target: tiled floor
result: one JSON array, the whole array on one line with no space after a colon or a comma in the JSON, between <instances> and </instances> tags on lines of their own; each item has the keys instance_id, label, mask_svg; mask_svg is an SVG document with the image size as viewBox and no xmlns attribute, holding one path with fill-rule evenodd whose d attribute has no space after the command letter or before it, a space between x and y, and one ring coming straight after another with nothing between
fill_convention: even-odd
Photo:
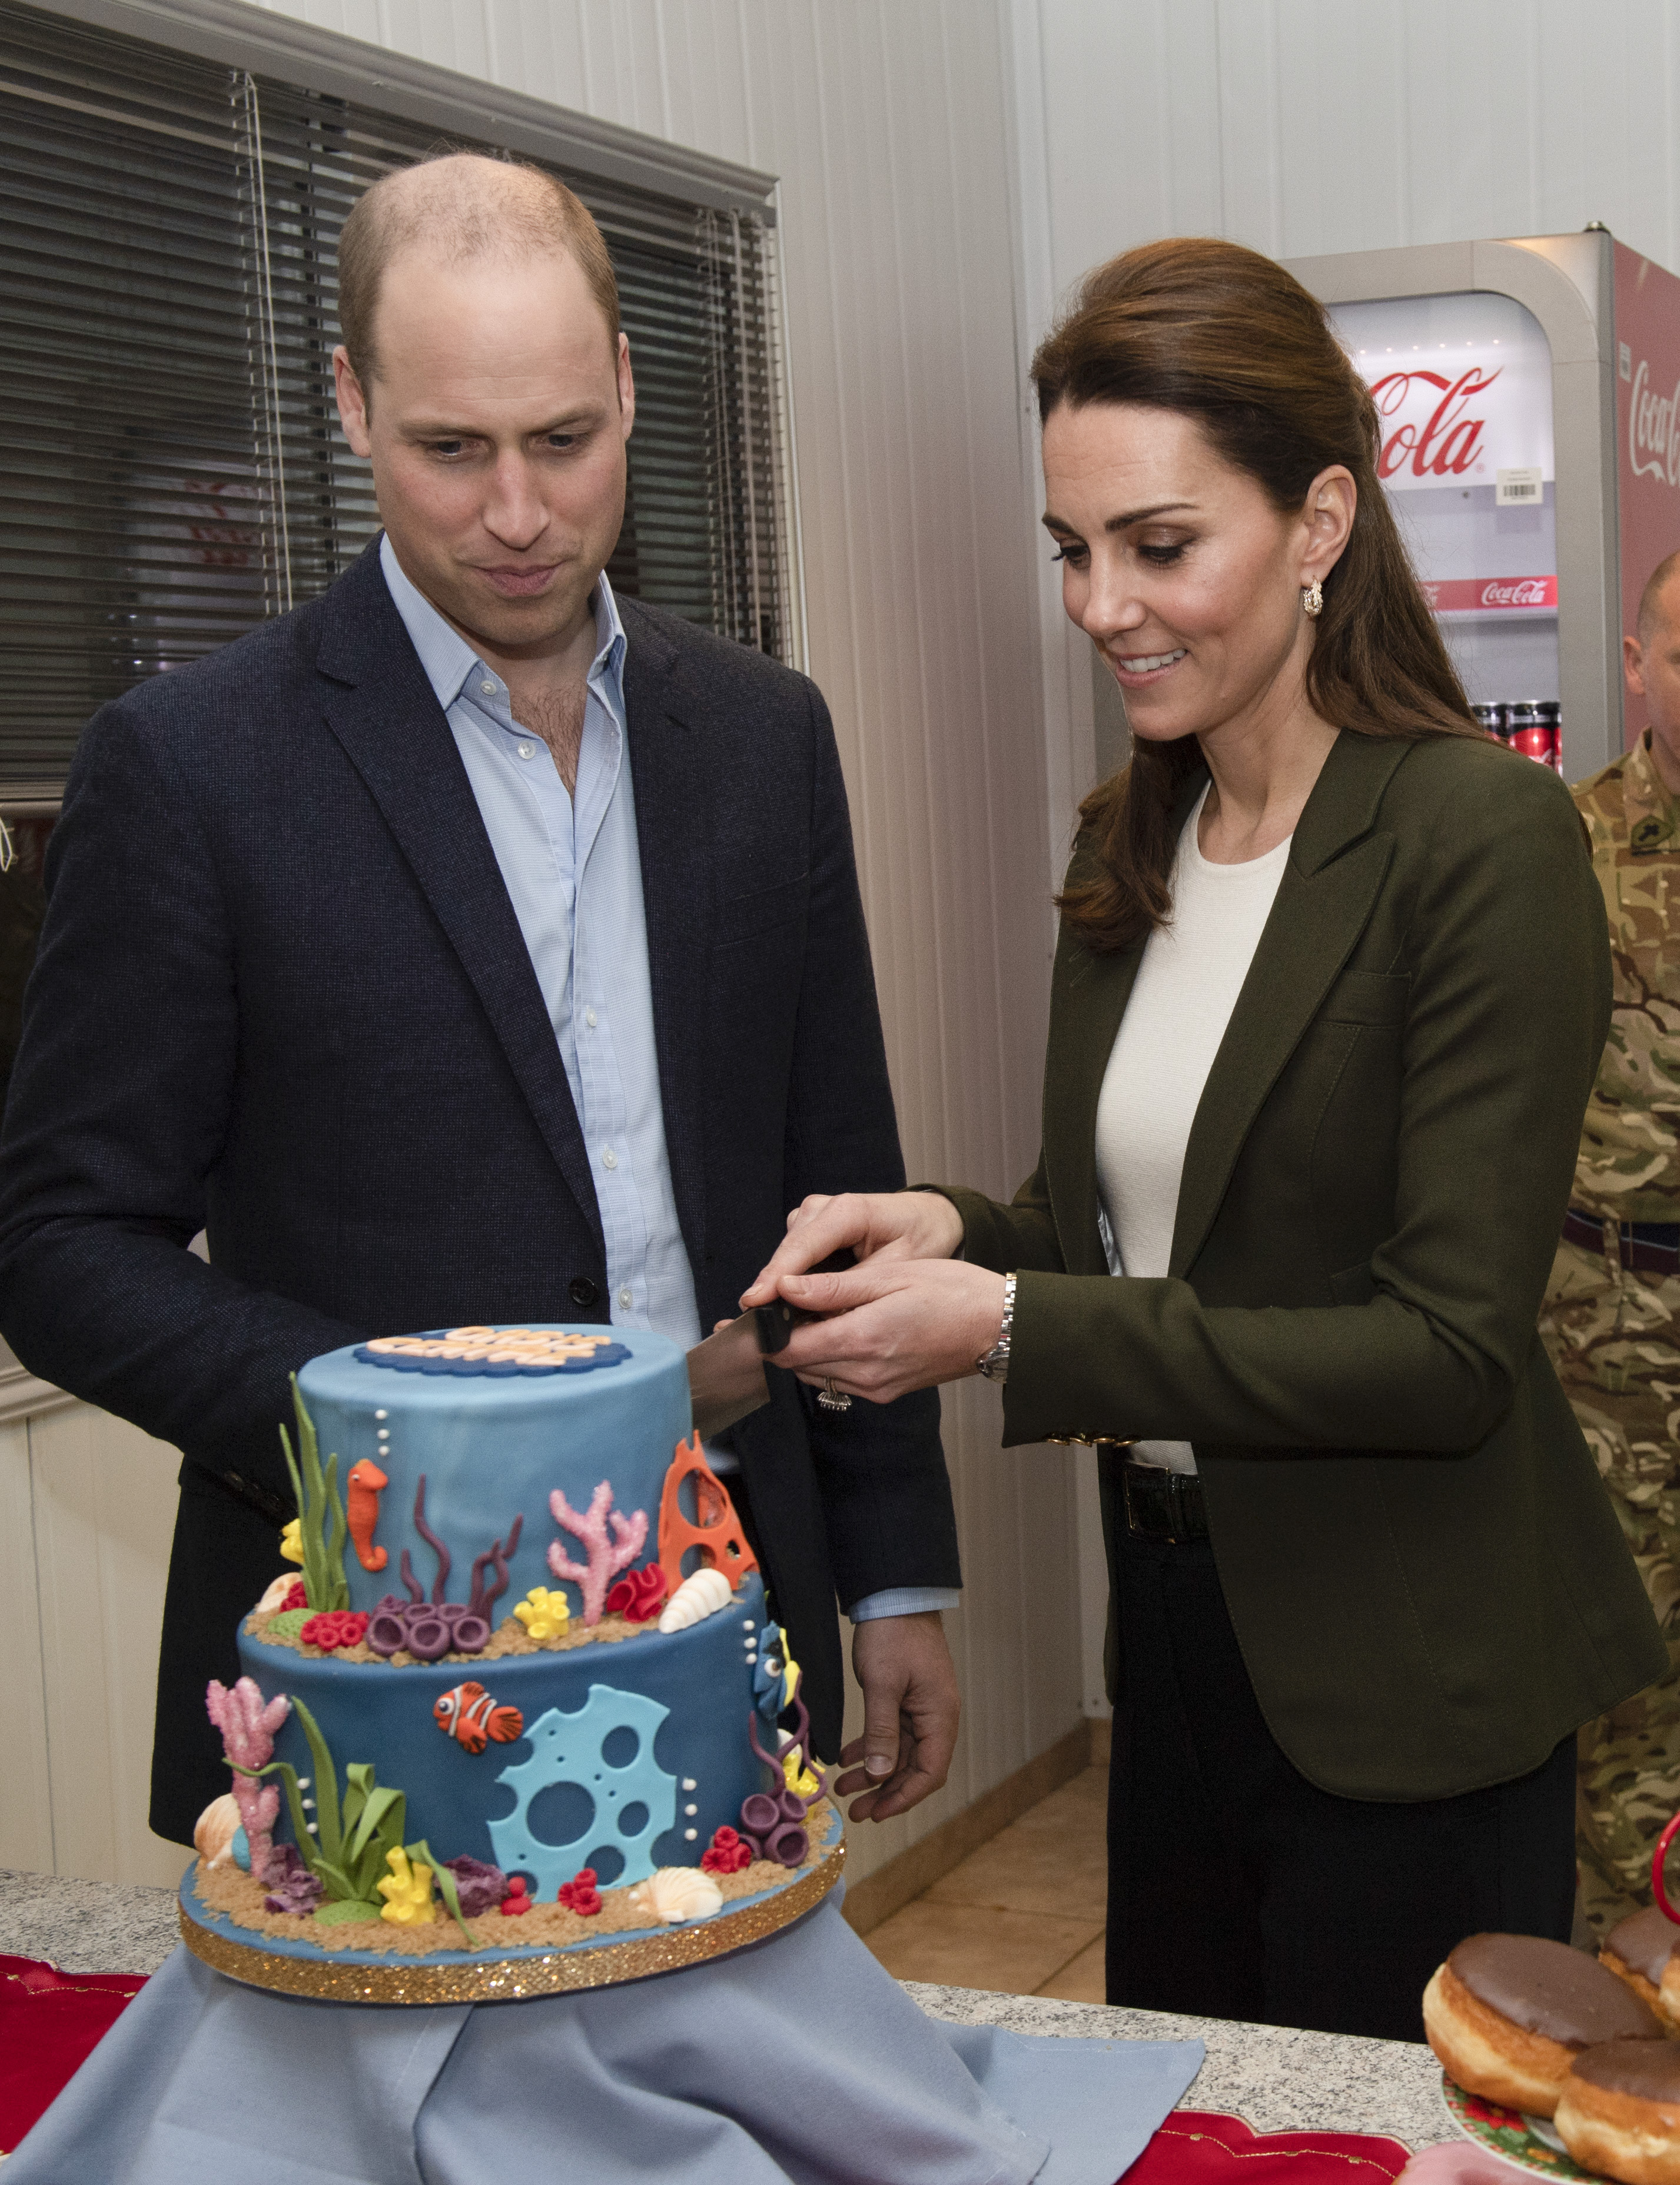
<instances>
[{"instance_id":1,"label":"tiled floor","mask_svg":"<svg viewBox=\"0 0 1680 2185\"><path fill-rule=\"evenodd\" d=\"M902 1980L1102 2003L1106 1876L1105 1820L1107 1770L1093 1766L1063 1786L866 1936L868 1945L889 1972Z\"/></svg>"}]
</instances>

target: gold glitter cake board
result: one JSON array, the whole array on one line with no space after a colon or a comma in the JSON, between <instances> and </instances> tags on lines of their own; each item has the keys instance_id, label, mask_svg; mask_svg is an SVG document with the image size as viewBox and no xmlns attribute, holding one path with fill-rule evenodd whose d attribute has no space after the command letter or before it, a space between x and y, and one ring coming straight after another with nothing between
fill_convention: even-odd
<instances>
[{"instance_id":1,"label":"gold glitter cake board","mask_svg":"<svg viewBox=\"0 0 1680 2185\"><path fill-rule=\"evenodd\" d=\"M845 1837L839 1827L815 1863L784 1887L706 1919L594 1947L577 1947L525 1957L436 1964L406 1954L375 1965L285 1954L239 1942L198 1923L181 1901L179 1922L187 1947L209 1967L241 1982L271 1991L330 2002L428 2005L504 2001L618 1985L727 1955L779 1932L818 1905L839 1880L845 1861Z\"/></svg>"}]
</instances>

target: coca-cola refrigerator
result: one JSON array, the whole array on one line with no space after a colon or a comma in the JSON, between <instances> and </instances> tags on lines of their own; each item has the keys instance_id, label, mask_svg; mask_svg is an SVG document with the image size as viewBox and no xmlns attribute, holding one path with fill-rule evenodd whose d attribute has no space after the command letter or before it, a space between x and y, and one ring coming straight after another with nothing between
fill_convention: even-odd
<instances>
[{"instance_id":1,"label":"coca-cola refrigerator","mask_svg":"<svg viewBox=\"0 0 1680 2185\"><path fill-rule=\"evenodd\" d=\"M1650 571L1680 545L1680 280L1595 227L1577 234L1381 250L1289 260L1290 271L1330 307L1339 336L1374 393L1382 422L1381 475L1470 700L1490 727L1575 781L1604 765L1644 727L1642 707L1625 690L1621 651Z\"/></svg>"}]
</instances>

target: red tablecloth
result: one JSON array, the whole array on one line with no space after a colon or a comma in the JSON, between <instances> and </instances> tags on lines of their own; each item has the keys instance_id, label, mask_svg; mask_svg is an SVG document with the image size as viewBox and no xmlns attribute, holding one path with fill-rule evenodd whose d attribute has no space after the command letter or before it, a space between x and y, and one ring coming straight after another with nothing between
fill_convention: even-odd
<instances>
[{"instance_id":1,"label":"red tablecloth","mask_svg":"<svg viewBox=\"0 0 1680 2185\"><path fill-rule=\"evenodd\" d=\"M0 1953L0 2152L13 2149L74 2073L145 1981L137 1975L62 1975L44 1963Z\"/></svg>"},{"instance_id":2,"label":"red tablecloth","mask_svg":"<svg viewBox=\"0 0 1680 2185\"><path fill-rule=\"evenodd\" d=\"M0 2153L15 2147L142 1985L145 1976L131 1975L61 1975L42 1962L0 1954ZM1183 2110L1173 2113L1128 2173L1125 2185L1388 2185L1406 2163L1408 2151L1396 2140L1364 2136L1314 2133L1257 2135L1236 2117Z\"/></svg>"}]
</instances>

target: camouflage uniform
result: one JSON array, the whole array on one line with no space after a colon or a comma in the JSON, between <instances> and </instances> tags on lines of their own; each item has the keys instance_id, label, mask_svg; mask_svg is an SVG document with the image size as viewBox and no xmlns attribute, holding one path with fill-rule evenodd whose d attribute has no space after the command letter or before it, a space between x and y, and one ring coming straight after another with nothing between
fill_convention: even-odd
<instances>
[{"instance_id":1,"label":"camouflage uniform","mask_svg":"<svg viewBox=\"0 0 1680 2185\"><path fill-rule=\"evenodd\" d=\"M1668 795L1649 752L1649 733L1639 746L1572 791L1588 830L1610 921L1615 981L1613 1025L1584 1123L1571 1208L1605 1221L1599 1249L1565 1238L1560 1245L1540 1324L1541 1333L1608 1486L1670 1646L1671 1671L1660 1682L1580 1732L1577 1824L1582 1910L1598 1934L1651 1899L1649 1869L1654 1840L1680 1805L1680 1275L1625 1269L1619 1260L1616 1224L1680 1221L1680 806Z\"/></svg>"}]
</instances>

